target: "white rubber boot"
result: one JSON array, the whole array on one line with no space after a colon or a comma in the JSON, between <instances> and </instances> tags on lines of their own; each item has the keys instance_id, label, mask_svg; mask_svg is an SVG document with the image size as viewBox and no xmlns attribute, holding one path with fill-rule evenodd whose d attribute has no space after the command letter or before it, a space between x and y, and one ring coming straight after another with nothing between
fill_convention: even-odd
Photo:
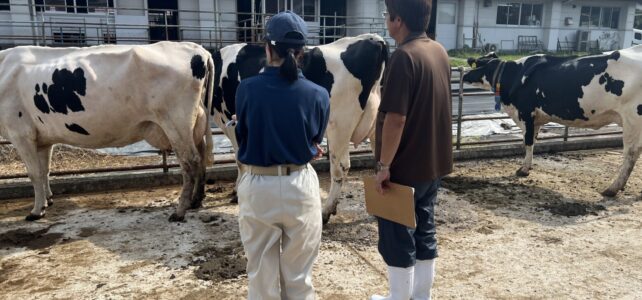
<instances>
[{"instance_id":1,"label":"white rubber boot","mask_svg":"<svg viewBox=\"0 0 642 300\"><path fill-rule=\"evenodd\" d=\"M414 282L412 296L413 300L431 300L431 289L433 285L435 272L435 260L433 259L431 260L417 260L416 263L414 273Z\"/></svg>"},{"instance_id":2,"label":"white rubber boot","mask_svg":"<svg viewBox=\"0 0 642 300\"><path fill-rule=\"evenodd\" d=\"M389 287L390 295L386 297L378 295L373 295L370 300L409 300L411 297L413 286L414 267L404 268L392 267L388 266L388 271Z\"/></svg>"}]
</instances>

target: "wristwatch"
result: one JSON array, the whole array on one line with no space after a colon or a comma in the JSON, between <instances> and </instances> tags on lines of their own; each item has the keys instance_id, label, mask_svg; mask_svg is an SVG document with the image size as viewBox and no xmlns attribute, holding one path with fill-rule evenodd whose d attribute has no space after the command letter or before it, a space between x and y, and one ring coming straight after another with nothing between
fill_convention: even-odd
<instances>
[{"instance_id":1,"label":"wristwatch","mask_svg":"<svg viewBox=\"0 0 642 300\"><path fill-rule=\"evenodd\" d=\"M376 169L375 167L376 172L385 171L389 170L389 166L383 164L382 162L378 161L376 165Z\"/></svg>"}]
</instances>

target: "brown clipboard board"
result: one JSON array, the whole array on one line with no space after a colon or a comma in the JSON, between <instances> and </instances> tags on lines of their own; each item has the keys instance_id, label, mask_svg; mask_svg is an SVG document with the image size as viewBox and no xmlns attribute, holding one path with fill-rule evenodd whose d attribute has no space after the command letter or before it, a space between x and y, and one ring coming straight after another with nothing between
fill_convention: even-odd
<instances>
[{"instance_id":1,"label":"brown clipboard board","mask_svg":"<svg viewBox=\"0 0 642 300\"><path fill-rule=\"evenodd\" d=\"M414 199L414 188L394 183L388 183L384 195L379 194L376 189L376 181L374 177L365 177L363 180L364 184L366 205L366 210L368 214L401 224L412 229L416 228L415 204Z\"/></svg>"}]
</instances>

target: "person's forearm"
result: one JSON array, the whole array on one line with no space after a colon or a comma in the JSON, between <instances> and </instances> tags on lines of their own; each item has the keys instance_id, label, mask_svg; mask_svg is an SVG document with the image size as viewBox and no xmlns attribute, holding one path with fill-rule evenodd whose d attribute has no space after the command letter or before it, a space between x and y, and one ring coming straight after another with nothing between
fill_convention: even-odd
<instances>
[{"instance_id":1,"label":"person's forearm","mask_svg":"<svg viewBox=\"0 0 642 300\"><path fill-rule=\"evenodd\" d=\"M390 166L394 158L399 146L405 125L406 117L402 115L395 113L386 113L386 114L382 131L382 134L380 162L386 166Z\"/></svg>"}]
</instances>

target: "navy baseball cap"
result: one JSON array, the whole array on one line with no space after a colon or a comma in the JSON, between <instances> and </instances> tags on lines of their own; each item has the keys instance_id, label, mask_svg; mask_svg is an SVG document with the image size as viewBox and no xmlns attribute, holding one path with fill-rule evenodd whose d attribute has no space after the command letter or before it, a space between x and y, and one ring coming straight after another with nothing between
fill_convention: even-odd
<instances>
[{"instance_id":1,"label":"navy baseball cap","mask_svg":"<svg viewBox=\"0 0 642 300\"><path fill-rule=\"evenodd\" d=\"M272 42L305 45L308 33L307 26L304 20L296 14L290 11L285 11L272 16L268 21L265 39Z\"/></svg>"}]
</instances>

